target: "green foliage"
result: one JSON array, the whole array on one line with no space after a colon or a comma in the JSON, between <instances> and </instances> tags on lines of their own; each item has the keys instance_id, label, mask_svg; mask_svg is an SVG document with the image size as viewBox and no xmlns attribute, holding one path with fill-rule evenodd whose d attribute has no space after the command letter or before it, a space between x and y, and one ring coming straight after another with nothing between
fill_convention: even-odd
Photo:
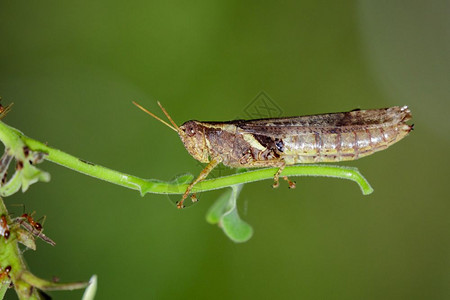
<instances>
[{"instance_id":1,"label":"green foliage","mask_svg":"<svg viewBox=\"0 0 450 300\"><path fill-rule=\"evenodd\" d=\"M1 229L3 233L0 237L0 299L3 299L7 290L12 282L19 299L42 299L42 291L57 290L70 290L84 288L90 284L86 282L62 283L58 283L38 278L28 270L23 258L23 252L19 247L19 243L32 250L36 250L35 237L43 238L46 236L37 229L31 227L31 231L24 230L22 227L27 228L28 223L21 217L12 220L1 197L0 200L0 214L6 222L6 228ZM0 196L6 197L16 193L21 188L23 192L27 191L30 185L39 181L46 182L50 181L50 175L34 166L44 160L44 153L31 150L22 139L22 134L18 131L7 126L0 122L0 138L5 145L5 152L0 161L0 177L3 183L0 188ZM10 163L14 160L16 164L15 172L10 179L6 182L6 176ZM91 288L85 299L93 299L95 292L95 288ZM7 229L10 235L4 234Z\"/></svg>"},{"instance_id":2,"label":"green foliage","mask_svg":"<svg viewBox=\"0 0 450 300\"><path fill-rule=\"evenodd\" d=\"M210 209L206 217L207 221L212 224L216 224L223 229L224 233L234 242L239 243L248 241L253 236L253 230L251 226L240 218L237 209L237 198L243 186L242 184L238 185L234 185L219 197Z\"/></svg>"},{"instance_id":3,"label":"green foliage","mask_svg":"<svg viewBox=\"0 0 450 300\"><path fill-rule=\"evenodd\" d=\"M9 130L0 130L0 138L5 145L5 151L0 162L0 179L4 179L8 170L8 168L13 159L16 161L16 169L14 175L5 184L0 187L0 196L5 197L12 195L22 188L22 192L24 192L28 189L30 185L39 181L46 182L50 181L50 176L48 173L38 169L35 165L41 162L44 157L43 153L31 151L21 138L22 134L18 131L3 124L2 125Z\"/></svg>"},{"instance_id":4,"label":"green foliage","mask_svg":"<svg viewBox=\"0 0 450 300\"><path fill-rule=\"evenodd\" d=\"M5 197L14 194L21 188L24 193L30 185L39 181L46 182L50 181L50 175L35 166L45 159L90 176L139 191L143 197L146 193L175 194L183 194L187 187L194 177L190 174L179 176L168 182L155 179L144 179L112 170L77 158L40 142L27 137L17 130L0 121L0 139L5 145L5 152L0 162L0 178L6 179L6 172L10 163L14 159L16 163L16 170L13 176L0 187L0 195ZM96 289L96 276L92 277L90 282L57 283L40 279L28 271L17 244L21 243L27 247L35 249L34 234L21 229L22 222L14 221L7 217L11 232L10 239L5 239L5 243L0 243L0 255L2 267L11 266L11 272L0 289L0 296L4 295L7 286L11 280L20 299L40 299L39 290L69 290L89 286L82 299L93 299ZM260 180L272 179L277 169L269 168L250 171L239 169L237 174L206 180L194 186L192 192L196 193L223 188L228 188L211 207L206 217L209 223L218 225L230 240L237 243L247 242L253 235L253 228L240 218L237 207L237 199L244 184ZM285 167L282 175L293 177L298 176L325 176L352 180L359 184L363 194L370 194L373 190L357 169L344 167L324 165L303 165ZM9 216L2 199L0 213L5 216ZM37 236L43 239L45 235L38 233Z\"/></svg>"}]
</instances>

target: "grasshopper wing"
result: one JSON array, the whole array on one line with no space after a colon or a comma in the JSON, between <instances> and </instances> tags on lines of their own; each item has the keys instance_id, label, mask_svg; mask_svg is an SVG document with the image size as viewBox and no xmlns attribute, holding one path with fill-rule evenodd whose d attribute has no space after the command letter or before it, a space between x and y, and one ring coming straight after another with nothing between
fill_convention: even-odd
<instances>
[{"instance_id":1,"label":"grasshopper wing","mask_svg":"<svg viewBox=\"0 0 450 300\"><path fill-rule=\"evenodd\" d=\"M396 107L368 110L357 110L348 112L323 114L284 118L260 119L245 121L236 121L235 125L244 132L259 135L269 136L273 138L279 138L285 136L298 134L300 132L337 132L352 131L364 128L368 129L381 126L393 126L411 119L410 110L405 106L401 107L397 106Z\"/></svg>"}]
</instances>

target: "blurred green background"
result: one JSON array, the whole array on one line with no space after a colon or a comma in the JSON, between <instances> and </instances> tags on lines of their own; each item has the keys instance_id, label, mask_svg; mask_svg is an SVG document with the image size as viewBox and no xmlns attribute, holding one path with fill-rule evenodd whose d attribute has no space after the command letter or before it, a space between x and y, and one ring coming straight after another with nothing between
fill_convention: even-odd
<instances>
[{"instance_id":1,"label":"blurred green background","mask_svg":"<svg viewBox=\"0 0 450 300\"><path fill-rule=\"evenodd\" d=\"M246 185L239 199L240 215L256 230L253 238L245 244L234 244L216 227L205 222L205 213L222 191L203 193L198 205L180 212L164 195L149 195L143 198L136 192L91 178L47 162L40 166L52 174L51 183L34 185L26 194L19 193L5 200L6 204L25 203L27 211L46 216L45 233L57 242L56 248L40 242L37 250L24 253L30 268L37 275L46 278L57 276L63 281L86 280L93 274L99 275L98 299L270 299L450 299L450 233L448 183L449 175L450 127L448 119L450 92L450 3L446 1L394 1L286 1L282 2L184 1L2 1L0 5L0 93L4 104L16 103L5 121L29 136L84 159L141 177L168 180L181 173L198 174L201 168L187 153L175 133L144 114L130 103L134 99L161 116L155 100L160 100L178 124L190 119L207 120L230 120L237 116L245 117L244 109L264 90L284 115L300 115L409 104L414 116L415 130L409 137L387 150L361 160L342 164L358 167L376 190L371 196L363 196L354 182L325 178L297 178L297 190L288 190L285 184L275 191L268 180ZM82 291L50 293L56 299L80 299ZM10 207L12 212L22 213L21 208ZM8 292L7 297L14 299L14 293Z\"/></svg>"}]
</instances>

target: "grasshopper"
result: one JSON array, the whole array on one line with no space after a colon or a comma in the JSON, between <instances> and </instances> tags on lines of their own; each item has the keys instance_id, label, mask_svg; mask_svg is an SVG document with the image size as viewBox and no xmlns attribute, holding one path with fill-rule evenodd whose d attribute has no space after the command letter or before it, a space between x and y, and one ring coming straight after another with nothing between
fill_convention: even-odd
<instances>
[{"instance_id":1,"label":"grasshopper","mask_svg":"<svg viewBox=\"0 0 450 300\"><path fill-rule=\"evenodd\" d=\"M273 188L279 187L279 177L286 166L295 164L355 160L386 148L402 139L413 129L413 125L404 123L412 118L411 112L407 106L367 110L355 110L348 112L323 114L304 116L247 120L236 120L224 122L205 122L190 120L178 127L159 102L159 106L172 125L168 123L133 101L136 106L178 133L186 149L192 157L201 162L207 164L196 179L189 185L181 199L177 204L177 208L184 208L183 202L189 195L194 185L205 179L212 170L220 163L233 168L243 168L274 167L278 168L274 175ZM290 188L295 188L295 184L284 176Z\"/></svg>"}]
</instances>

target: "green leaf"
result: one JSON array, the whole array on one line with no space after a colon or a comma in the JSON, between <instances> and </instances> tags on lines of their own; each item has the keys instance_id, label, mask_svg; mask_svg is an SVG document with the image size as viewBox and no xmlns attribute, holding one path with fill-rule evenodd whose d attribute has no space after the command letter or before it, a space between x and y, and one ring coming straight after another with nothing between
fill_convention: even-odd
<instances>
[{"instance_id":1,"label":"green leaf","mask_svg":"<svg viewBox=\"0 0 450 300\"><path fill-rule=\"evenodd\" d=\"M3 300L6 292L8 288L9 284L6 284L6 281L4 284L3 282L0 286L0 300Z\"/></svg>"},{"instance_id":2,"label":"green leaf","mask_svg":"<svg viewBox=\"0 0 450 300\"><path fill-rule=\"evenodd\" d=\"M222 222L221 220L223 230L228 237L233 241L237 243L242 243L248 241L252 237L253 233L253 228L249 224L242 220L239 216L236 207L230 212L222 217Z\"/></svg>"},{"instance_id":3,"label":"green leaf","mask_svg":"<svg viewBox=\"0 0 450 300\"><path fill-rule=\"evenodd\" d=\"M208 223L213 224L218 224L220 221L224 213L229 202L232 191L232 189L226 189L226 190L216 201L210 208L206 216L206 219Z\"/></svg>"},{"instance_id":4,"label":"green leaf","mask_svg":"<svg viewBox=\"0 0 450 300\"><path fill-rule=\"evenodd\" d=\"M237 198L243 186L242 184L232 186L230 190L221 195L219 198L210 209L206 218L209 223L214 224L218 224L223 230L226 235L233 241L237 243L247 242L253 236L253 230L251 226L240 218L237 208Z\"/></svg>"},{"instance_id":5,"label":"green leaf","mask_svg":"<svg viewBox=\"0 0 450 300\"><path fill-rule=\"evenodd\" d=\"M28 191L27 190L31 184L41 181L42 182L49 182L50 180L50 174L37 168L29 163L25 163L22 172L22 192Z\"/></svg>"},{"instance_id":6,"label":"green leaf","mask_svg":"<svg viewBox=\"0 0 450 300\"><path fill-rule=\"evenodd\" d=\"M15 193L20 189L22 183L21 172L23 171L16 171L12 177L5 185L0 188L0 196L2 197L6 197L11 195Z\"/></svg>"},{"instance_id":7,"label":"green leaf","mask_svg":"<svg viewBox=\"0 0 450 300\"><path fill-rule=\"evenodd\" d=\"M17 241L25 246L30 249L35 250L36 250L36 244L34 238L32 234L20 228L18 228L15 230L16 238L17 236Z\"/></svg>"},{"instance_id":8,"label":"green leaf","mask_svg":"<svg viewBox=\"0 0 450 300\"><path fill-rule=\"evenodd\" d=\"M13 157L16 162L16 169L14 175L5 183L0 186L0 196L6 197L16 193L21 187L23 192L27 191L30 185L39 181L46 182L50 181L50 174L41 170L33 165L43 161L45 154L38 151L31 151L19 137L12 138L2 140L5 144L5 150L4 154L0 160L0 180L6 179L6 173ZM9 144L4 140L12 142Z\"/></svg>"},{"instance_id":9,"label":"green leaf","mask_svg":"<svg viewBox=\"0 0 450 300\"><path fill-rule=\"evenodd\" d=\"M93 300L95 296L97 288L97 277L98 276L94 275L90 278L89 283L89 284L85 291L83 295L82 300Z\"/></svg>"}]
</instances>

